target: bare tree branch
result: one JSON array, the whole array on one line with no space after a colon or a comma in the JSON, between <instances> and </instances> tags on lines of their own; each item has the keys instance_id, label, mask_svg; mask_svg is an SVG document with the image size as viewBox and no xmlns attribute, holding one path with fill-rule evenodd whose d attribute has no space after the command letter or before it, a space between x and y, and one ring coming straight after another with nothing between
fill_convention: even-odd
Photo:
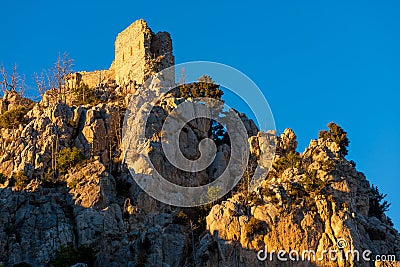
<instances>
[{"instance_id":1,"label":"bare tree branch","mask_svg":"<svg viewBox=\"0 0 400 267\"><path fill-rule=\"evenodd\" d=\"M8 90L8 75L6 70L3 64L2 66L1 64L0 69L0 77L1 75L0 79L1 79L0 81L1 91L4 92L7 90Z\"/></svg>"},{"instance_id":2,"label":"bare tree branch","mask_svg":"<svg viewBox=\"0 0 400 267\"><path fill-rule=\"evenodd\" d=\"M7 91L14 92L18 92L22 97L25 90L26 85L25 80L25 75L21 76L18 72L16 63L14 64L11 75L8 74L8 72L3 65L1 66L0 67L0 88L3 92Z\"/></svg>"},{"instance_id":3,"label":"bare tree branch","mask_svg":"<svg viewBox=\"0 0 400 267\"><path fill-rule=\"evenodd\" d=\"M68 77L72 72L73 60L69 58L67 53L62 54L64 55L59 54L55 63L53 67L48 70L43 70L40 74L36 73L34 75L35 82L38 89L42 97L44 93L49 90L54 90L55 96L60 100L64 102L66 101L66 97L67 93L71 88L69 88L69 84L66 82Z\"/></svg>"}]
</instances>

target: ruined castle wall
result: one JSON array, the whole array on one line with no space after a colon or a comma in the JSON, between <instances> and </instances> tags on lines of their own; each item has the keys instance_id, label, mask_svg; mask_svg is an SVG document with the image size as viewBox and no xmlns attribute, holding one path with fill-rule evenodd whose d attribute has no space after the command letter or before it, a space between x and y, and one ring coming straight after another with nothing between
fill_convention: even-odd
<instances>
[{"instance_id":1,"label":"ruined castle wall","mask_svg":"<svg viewBox=\"0 0 400 267\"><path fill-rule=\"evenodd\" d=\"M164 68L174 65L174 58L172 54L172 42L169 34L165 32L154 34L144 20L138 20L132 24L118 35L115 42L115 58L110 69L115 71L115 78L117 83L120 84L128 83L135 80L138 84L142 84L148 77Z\"/></svg>"},{"instance_id":2,"label":"ruined castle wall","mask_svg":"<svg viewBox=\"0 0 400 267\"><path fill-rule=\"evenodd\" d=\"M86 71L78 72L69 75L66 80L68 89L69 88L75 88L79 86L83 83L87 85L91 88L95 87L96 86L101 83L105 83L109 81L110 80L115 80L115 75L114 71L110 70L95 70L97 71L87 72Z\"/></svg>"},{"instance_id":3,"label":"ruined castle wall","mask_svg":"<svg viewBox=\"0 0 400 267\"><path fill-rule=\"evenodd\" d=\"M145 63L148 57L151 33L151 31L143 20L138 20L120 33L118 35L115 42L115 59L110 69L114 69L116 76L116 80L118 84L128 83L130 80L135 81L138 83L143 83L144 79Z\"/></svg>"},{"instance_id":4,"label":"ruined castle wall","mask_svg":"<svg viewBox=\"0 0 400 267\"><path fill-rule=\"evenodd\" d=\"M152 36L151 46L150 51L151 49L151 54L153 55L156 62L156 67L157 72L174 65L174 57L172 53L172 40L169 33L167 32L158 32L158 33Z\"/></svg>"},{"instance_id":5,"label":"ruined castle wall","mask_svg":"<svg viewBox=\"0 0 400 267\"><path fill-rule=\"evenodd\" d=\"M174 57L172 53L172 41L169 33L163 32L153 33L145 21L141 19L136 21L120 33L118 35L115 42L115 58L109 70L101 70L90 72L79 72L69 75L67 81L69 88L74 88L78 86L82 83L86 84L90 87L94 87L100 83L105 83L109 80L115 80L118 85L127 85L134 81L138 84L143 84L144 81L152 75L164 69L174 65ZM170 74L172 80L174 76L173 73Z\"/></svg>"},{"instance_id":6,"label":"ruined castle wall","mask_svg":"<svg viewBox=\"0 0 400 267\"><path fill-rule=\"evenodd\" d=\"M102 84L106 83L110 80L114 80L115 76L114 71L110 70L96 70L98 71L88 72L79 72L80 75L81 73L81 81L90 87L94 87L99 84L102 83Z\"/></svg>"}]
</instances>

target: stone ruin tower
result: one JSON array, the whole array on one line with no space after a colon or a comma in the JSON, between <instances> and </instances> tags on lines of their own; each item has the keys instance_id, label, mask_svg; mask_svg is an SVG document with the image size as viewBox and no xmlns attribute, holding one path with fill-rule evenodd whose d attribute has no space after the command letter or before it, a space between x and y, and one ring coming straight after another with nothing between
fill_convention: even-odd
<instances>
[{"instance_id":1,"label":"stone ruin tower","mask_svg":"<svg viewBox=\"0 0 400 267\"><path fill-rule=\"evenodd\" d=\"M127 85L133 82L137 84L143 84L145 80L154 74L164 69L174 65L174 57L172 51L172 41L169 32L162 32L154 33L143 19L136 21L120 33L118 35L115 42L115 57L109 70L99 70L91 72L77 72L69 76L68 81L71 87L78 86L83 82L90 87L94 87L100 83L105 83L111 80L115 80L118 85Z\"/></svg>"},{"instance_id":2,"label":"stone ruin tower","mask_svg":"<svg viewBox=\"0 0 400 267\"><path fill-rule=\"evenodd\" d=\"M142 84L149 76L162 70L163 69L174 65L174 57L172 53L172 41L169 33L165 32L159 32L155 35L144 20L141 19L136 21L118 35L115 42L115 58L110 68L115 74L115 79L118 84L123 84L132 81Z\"/></svg>"}]
</instances>

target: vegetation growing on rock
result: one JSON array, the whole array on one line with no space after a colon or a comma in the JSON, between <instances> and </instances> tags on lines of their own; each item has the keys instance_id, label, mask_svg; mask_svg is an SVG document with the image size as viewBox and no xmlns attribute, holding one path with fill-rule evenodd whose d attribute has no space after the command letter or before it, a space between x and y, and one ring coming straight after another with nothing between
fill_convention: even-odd
<instances>
[{"instance_id":1,"label":"vegetation growing on rock","mask_svg":"<svg viewBox=\"0 0 400 267\"><path fill-rule=\"evenodd\" d=\"M16 173L12 176L12 177L14 181L14 185L18 190L22 190L23 189L28 185L29 181L28 177L26 176L24 172L20 171Z\"/></svg>"},{"instance_id":2,"label":"vegetation growing on rock","mask_svg":"<svg viewBox=\"0 0 400 267\"><path fill-rule=\"evenodd\" d=\"M179 86L180 96L184 98L197 98L204 97L218 99L220 100L224 92L220 89L220 85L216 84L209 75L205 75L201 77L200 77L197 82L190 83L188 84L183 84Z\"/></svg>"},{"instance_id":3,"label":"vegetation growing on rock","mask_svg":"<svg viewBox=\"0 0 400 267\"><path fill-rule=\"evenodd\" d=\"M24 107L20 106L9 110L4 113L0 115L0 128L9 128L13 129L18 127L20 124L24 124L26 122L25 117L29 110Z\"/></svg>"},{"instance_id":4,"label":"vegetation growing on rock","mask_svg":"<svg viewBox=\"0 0 400 267\"><path fill-rule=\"evenodd\" d=\"M377 186L372 185L371 188L371 196L369 202L369 210L368 212L369 216L373 216L381 220L382 220L383 217L386 211L388 211L391 204L392 203L388 203L388 201L384 200L386 198L387 194L380 193Z\"/></svg>"},{"instance_id":5,"label":"vegetation growing on rock","mask_svg":"<svg viewBox=\"0 0 400 267\"><path fill-rule=\"evenodd\" d=\"M96 97L95 90L84 83L81 83L81 84L73 89L73 93L75 94L75 99L71 102L75 105L83 105L88 104L95 105L97 104L101 101Z\"/></svg>"},{"instance_id":6,"label":"vegetation growing on rock","mask_svg":"<svg viewBox=\"0 0 400 267\"><path fill-rule=\"evenodd\" d=\"M68 147L59 151L56 155L57 169L59 172L63 173L67 172L70 168L79 163L83 161L85 158L81 150L76 147L68 148Z\"/></svg>"},{"instance_id":7,"label":"vegetation growing on rock","mask_svg":"<svg viewBox=\"0 0 400 267\"><path fill-rule=\"evenodd\" d=\"M296 168L301 166L301 158L298 152L292 151L291 151L287 154L286 154L278 159L275 163L274 161L274 166L278 174L282 174L283 172L289 168Z\"/></svg>"},{"instance_id":8,"label":"vegetation growing on rock","mask_svg":"<svg viewBox=\"0 0 400 267\"><path fill-rule=\"evenodd\" d=\"M4 175L1 173L0 174L0 184L4 184L7 180L8 178Z\"/></svg>"},{"instance_id":9,"label":"vegetation growing on rock","mask_svg":"<svg viewBox=\"0 0 400 267\"><path fill-rule=\"evenodd\" d=\"M340 148L340 153L345 157L348 153L348 147L350 142L347 136L347 132L343 130L340 126L333 122L330 122L328 125L329 130L328 131L324 130L320 131L319 136L319 138L326 140L330 139L331 140L335 142Z\"/></svg>"}]
</instances>

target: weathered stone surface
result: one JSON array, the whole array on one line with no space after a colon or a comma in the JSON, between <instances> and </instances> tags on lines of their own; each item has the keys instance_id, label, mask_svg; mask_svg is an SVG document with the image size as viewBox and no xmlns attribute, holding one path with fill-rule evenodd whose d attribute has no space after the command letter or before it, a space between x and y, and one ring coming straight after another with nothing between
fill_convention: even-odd
<instances>
[{"instance_id":1,"label":"weathered stone surface","mask_svg":"<svg viewBox=\"0 0 400 267\"><path fill-rule=\"evenodd\" d=\"M140 84L143 84L145 80L162 69L173 66L174 62L174 58L172 54L172 42L169 33L165 32L153 33L145 21L141 19L135 22L123 31L119 33L115 42L115 58L110 68L111 70L115 71L115 78L118 84L128 83L131 81L135 81Z\"/></svg>"},{"instance_id":2,"label":"weathered stone surface","mask_svg":"<svg viewBox=\"0 0 400 267\"><path fill-rule=\"evenodd\" d=\"M278 139L278 148L280 149L285 153L292 151L295 151L297 147L297 138L293 130L289 128L288 128L284 130L284 131L280 136Z\"/></svg>"},{"instance_id":3,"label":"weathered stone surface","mask_svg":"<svg viewBox=\"0 0 400 267\"><path fill-rule=\"evenodd\" d=\"M70 209L71 199L66 195L60 194L54 190L44 189L40 189L33 192L14 192L9 188L0 189L0 261L8 266L24 261L29 262L35 266L45 266L60 246L69 244L74 242L75 237L74 230L72 209Z\"/></svg>"},{"instance_id":4,"label":"weathered stone surface","mask_svg":"<svg viewBox=\"0 0 400 267\"><path fill-rule=\"evenodd\" d=\"M3 113L19 106L28 107L32 105L33 101L27 98L22 97L18 92L12 92L14 91L5 90L2 98L0 98L0 114L4 114Z\"/></svg>"},{"instance_id":5,"label":"weathered stone surface","mask_svg":"<svg viewBox=\"0 0 400 267\"><path fill-rule=\"evenodd\" d=\"M172 41L169 32L162 32L154 33L143 19L136 21L118 34L115 43L115 58L111 65L109 70L99 70L91 72L81 71L68 76L68 84L69 88L73 88L83 83L93 88L100 84L103 84L115 80L117 84L124 88L129 87L133 84L142 84L152 75L162 70L174 65L174 57L172 51Z\"/></svg>"},{"instance_id":6,"label":"weathered stone surface","mask_svg":"<svg viewBox=\"0 0 400 267\"><path fill-rule=\"evenodd\" d=\"M70 188L70 195L72 193L75 204L87 208L93 208L101 210L107 207L115 201L116 195L115 180L113 176L107 172L105 166L98 161L90 163L83 167L79 167L74 171L65 176L67 184Z\"/></svg>"},{"instance_id":7,"label":"weathered stone surface","mask_svg":"<svg viewBox=\"0 0 400 267\"><path fill-rule=\"evenodd\" d=\"M52 166L51 161L55 159L55 153L63 148L73 145L81 149L87 156L91 155L99 157L102 163L108 164L110 160L110 148L118 146L120 135L119 129L120 127L120 114L119 107L113 104L100 104L97 106L86 108L81 106L77 108L72 108L62 103L58 103L47 107L43 106L42 102L37 104L28 114L30 120L27 125L14 130L6 129L0 129L1 134L0 141L2 154L0 156L0 172L9 177L13 172L25 170L29 177L42 177L47 168Z\"/></svg>"},{"instance_id":8,"label":"weathered stone surface","mask_svg":"<svg viewBox=\"0 0 400 267\"><path fill-rule=\"evenodd\" d=\"M30 119L29 123L25 126L21 125L18 129L13 130L5 129L0 129L2 133L1 138L3 156L0 159L0 173L10 176L13 172L22 171L26 171L29 177L35 176L39 177L43 174L45 166L51 166L52 151L55 149L55 146L62 147L69 147L69 141L72 135L73 128L68 125L72 115L70 108L64 104L58 104L46 109L40 108L38 103L27 115Z\"/></svg>"},{"instance_id":9,"label":"weathered stone surface","mask_svg":"<svg viewBox=\"0 0 400 267\"><path fill-rule=\"evenodd\" d=\"M74 73L73 73L68 76L67 83L68 88L74 88L79 86L82 84L84 84L91 88L95 88L97 85L109 83L110 81L115 80L115 72L112 70L98 70L90 72L82 71Z\"/></svg>"},{"instance_id":10,"label":"weathered stone surface","mask_svg":"<svg viewBox=\"0 0 400 267\"><path fill-rule=\"evenodd\" d=\"M379 219L368 215L370 192L370 186L364 175L356 170L351 164L338 154L339 150L333 142L320 139L316 142L312 142L302 155L304 160L309 164L307 168L317 170L317 178L323 180L331 179L332 183L325 193L315 194L308 197L302 196L300 191L293 191L293 184L301 184L307 177L296 169L289 169L283 173L281 178L264 181L259 191L259 202L249 205L242 194L236 195L219 205L215 205L207 217L207 228L213 236L207 243L215 242L221 247L225 246L227 241L235 242L234 246L230 245L231 251L218 250L223 254L218 258L212 257L200 263L213 267L218 264L221 256L227 266L257 266L261 262L257 260L256 252L267 246L269 251L284 250L288 252L294 249L300 253L307 250L313 250L319 255L325 250L338 250L337 244L338 240L343 240L347 243L343 251L356 250L362 252L366 250L371 250L373 255L395 255L398 260L400 253L400 236L385 218ZM311 260L311 266L369 266L368 262L349 259L346 264L345 260L332 261L325 257L322 261ZM290 130L284 131L277 148L287 152L295 150L295 134ZM276 260L268 261L268 266L301 266L294 262L283 263ZM329 173L323 168L327 161L335 164L335 172ZM232 257L228 255L242 255L246 253L245 257ZM397 263L387 263L387 266L395 266ZM203 248L203 254L208 252Z\"/></svg>"}]
</instances>

